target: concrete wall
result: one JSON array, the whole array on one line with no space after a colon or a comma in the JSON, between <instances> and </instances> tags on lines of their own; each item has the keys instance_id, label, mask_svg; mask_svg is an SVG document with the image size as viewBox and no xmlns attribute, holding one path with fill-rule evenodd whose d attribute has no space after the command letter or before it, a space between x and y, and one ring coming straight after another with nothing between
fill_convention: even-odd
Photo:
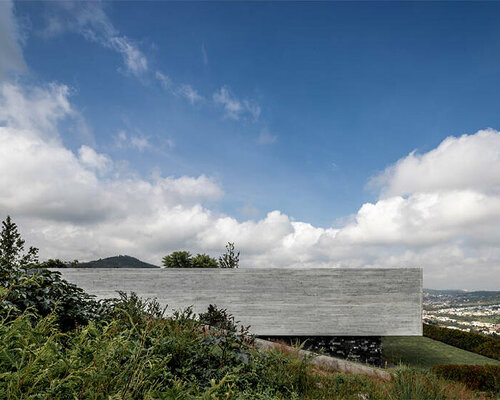
<instances>
[{"instance_id":1,"label":"concrete wall","mask_svg":"<svg viewBox=\"0 0 500 400\"><path fill-rule=\"evenodd\" d=\"M422 269L414 268L377 269L371 268L347 269L266 269L249 268L236 270L216 269L59 269L64 278L100 298L116 297L116 291L135 292L142 297L156 297L163 306L168 304L170 312L192 305L196 313L204 312L210 303L226 309L245 325L251 325L251 333L264 336L367 336L422 335L421 307L422 299Z\"/></svg>"}]
</instances>

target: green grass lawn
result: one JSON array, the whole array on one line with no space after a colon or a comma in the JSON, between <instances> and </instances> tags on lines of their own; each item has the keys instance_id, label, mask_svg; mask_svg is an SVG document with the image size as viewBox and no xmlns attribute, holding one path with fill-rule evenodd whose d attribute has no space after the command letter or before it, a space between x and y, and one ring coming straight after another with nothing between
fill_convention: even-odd
<instances>
[{"instance_id":1,"label":"green grass lawn","mask_svg":"<svg viewBox=\"0 0 500 400\"><path fill-rule=\"evenodd\" d=\"M426 337L383 337L382 342L383 356L390 362L397 364L401 363L415 367L427 369L438 364L463 364L480 365L487 364L500 365L500 362L471 352L466 351Z\"/></svg>"}]
</instances>

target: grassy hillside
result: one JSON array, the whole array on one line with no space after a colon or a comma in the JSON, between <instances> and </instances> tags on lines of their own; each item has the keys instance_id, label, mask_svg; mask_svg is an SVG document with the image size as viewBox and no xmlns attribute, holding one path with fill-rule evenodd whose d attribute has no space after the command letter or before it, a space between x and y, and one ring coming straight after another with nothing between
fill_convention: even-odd
<instances>
[{"instance_id":1,"label":"grassy hillside","mask_svg":"<svg viewBox=\"0 0 500 400\"><path fill-rule=\"evenodd\" d=\"M435 365L442 364L469 364L482 365L487 364L500 365L500 362L471 352L466 351L426 337L382 337L383 355L386 359L395 364L401 363L415 367L428 369Z\"/></svg>"}]
</instances>

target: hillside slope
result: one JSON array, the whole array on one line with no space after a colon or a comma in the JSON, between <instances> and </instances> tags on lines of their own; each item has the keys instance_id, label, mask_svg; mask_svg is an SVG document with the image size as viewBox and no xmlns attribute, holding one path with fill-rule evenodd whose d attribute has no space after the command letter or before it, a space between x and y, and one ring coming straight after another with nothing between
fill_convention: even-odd
<instances>
[{"instance_id":1,"label":"hillside slope","mask_svg":"<svg viewBox=\"0 0 500 400\"><path fill-rule=\"evenodd\" d=\"M487 364L500 365L499 361L489 358L425 337L383 337L382 342L383 354L384 358L396 365L400 363L414 367L423 368L427 369L439 364L461 364L482 365Z\"/></svg>"},{"instance_id":2,"label":"hillside slope","mask_svg":"<svg viewBox=\"0 0 500 400\"><path fill-rule=\"evenodd\" d=\"M138 259L130 256L124 255L118 255L120 256L115 256L97 260L84 263L79 263L77 267L90 268L159 268L158 266L141 261Z\"/></svg>"}]
</instances>

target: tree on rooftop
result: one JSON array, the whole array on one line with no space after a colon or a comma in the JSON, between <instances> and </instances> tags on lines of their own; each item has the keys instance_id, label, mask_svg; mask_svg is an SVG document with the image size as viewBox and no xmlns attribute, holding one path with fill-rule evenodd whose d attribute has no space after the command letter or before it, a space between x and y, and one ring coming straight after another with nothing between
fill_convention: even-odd
<instances>
[{"instance_id":1,"label":"tree on rooftop","mask_svg":"<svg viewBox=\"0 0 500 400\"><path fill-rule=\"evenodd\" d=\"M168 255L163 258L162 263L165 268L193 268L191 255L189 251L176 251Z\"/></svg>"},{"instance_id":2,"label":"tree on rooftop","mask_svg":"<svg viewBox=\"0 0 500 400\"><path fill-rule=\"evenodd\" d=\"M209 256L210 255L204 254L197 254L196 256L192 258L192 267L195 268L218 268L219 266L216 259Z\"/></svg>"},{"instance_id":3,"label":"tree on rooftop","mask_svg":"<svg viewBox=\"0 0 500 400\"><path fill-rule=\"evenodd\" d=\"M226 253L222 254L219 258L219 267L222 268L238 268L240 252L235 253L234 244L235 243L228 242L226 246Z\"/></svg>"}]
</instances>

